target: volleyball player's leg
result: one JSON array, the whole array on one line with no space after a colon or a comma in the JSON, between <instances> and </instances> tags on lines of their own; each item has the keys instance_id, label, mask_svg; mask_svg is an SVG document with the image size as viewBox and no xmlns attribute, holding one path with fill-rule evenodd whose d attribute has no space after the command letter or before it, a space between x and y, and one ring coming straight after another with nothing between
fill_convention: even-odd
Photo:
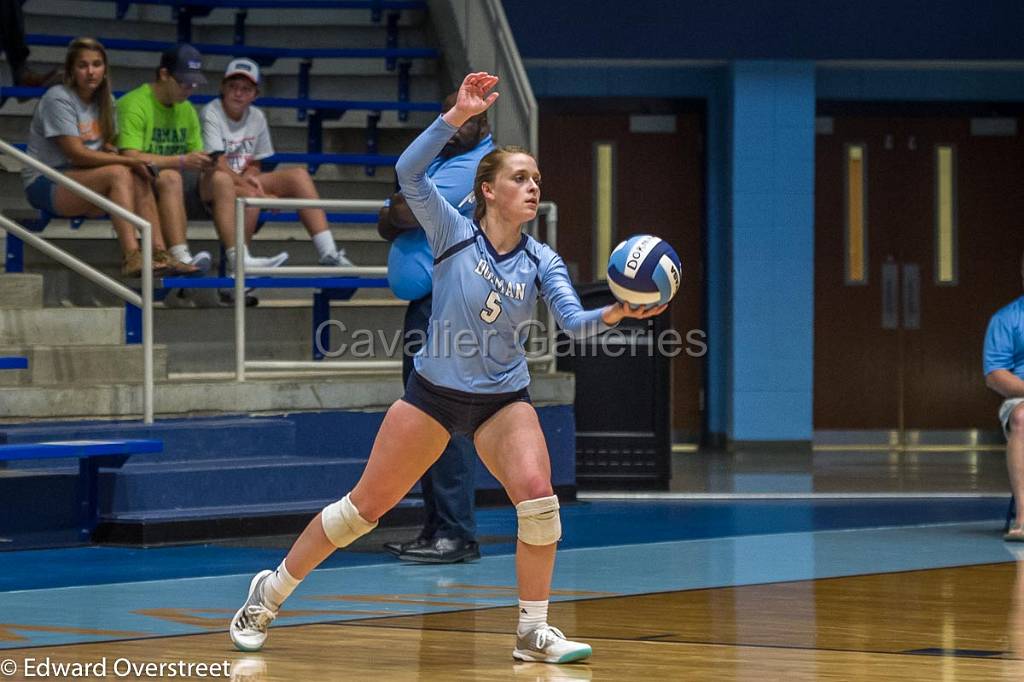
<instances>
[{"instance_id":1,"label":"volleyball player's leg","mask_svg":"<svg viewBox=\"0 0 1024 682\"><path fill-rule=\"evenodd\" d=\"M324 508L307 526L277 569L260 571L251 581L246 601L232 619L229 632L236 647L244 651L258 651L266 641L268 628L285 600L311 571L337 549L344 547L375 528L380 517L400 500L439 456L448 442L449 434L435 419L403 400L398 400L389 409L378 432L367 464L360 479L349 494Z\"/></svg>"},{"instance_id":2,"label":"volleyball player's leg","mask_svg":"<svg viewBox=\"0 0 1024 682\"><path fill-rule=\"evenodd\" d=\"M517 627L517 642L512 657L521 660L554 663L565 663L586 658L592 654L590 645L567 640L562 632L547 623L547 613L556 548L561 532L558 501L552 490L549 454L535 409L527 402L514 402L504 407L480 426L475 435L477 451L487 467L503 486L516 508L518 520L516 567L519 596L519 623Z\"/></svg>"}]
</instances>

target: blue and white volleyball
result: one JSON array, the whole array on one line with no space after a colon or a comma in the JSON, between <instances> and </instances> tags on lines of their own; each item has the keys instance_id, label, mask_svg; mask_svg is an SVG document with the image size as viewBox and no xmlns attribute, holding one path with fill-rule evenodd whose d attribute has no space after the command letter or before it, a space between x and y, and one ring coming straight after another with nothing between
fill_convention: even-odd
<instances>
[{"instance_id":1,"label":"blue and white volleyball","mask_svg":"<svg viewBox=\"0 0 1024 682\"><path fill-rule=\"evenodd\" d=\"M673 248L660 238L650 235L635 235L620 243L611 253L608 265L608 283L613 294L619 301L635 306L651 307L668 303L679 289L681 276L681 263Z\"/></svg>"}]
</instances>

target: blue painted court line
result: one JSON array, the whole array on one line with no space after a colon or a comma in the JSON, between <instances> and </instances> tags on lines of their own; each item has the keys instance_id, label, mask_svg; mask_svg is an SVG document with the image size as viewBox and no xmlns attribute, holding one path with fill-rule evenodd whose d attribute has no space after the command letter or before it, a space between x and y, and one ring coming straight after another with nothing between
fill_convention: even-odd
<instances>
[{"instance_id":1,"label":"blue painted court line","mask_svg":"<svg viewBox=\"0 0 1024 682\"><path fill-rule=\"evenodd\" d=\"M562 506L563 549L765 534L989 520L995 533L1005 514L1006 497L972 498L837 500L680 500L624 502L584 502ZM141 549L120 547L83 547L67 549L0 552L5 571L0 571L0 593L16 590L237 574L277 564L285 554L282 548L240 548L209 545ZM512 507L477 510L478 536L492 540L481 548L486 557L513 553L517 521ZM328 559L325 568L394 563L394 558L379 552L337 552Z\"/></svg>"},{"instance_id":2,"label":"blue painted court line","mask_svg":"<svg viewBox=\"0 0 1024 682\"><path fill-rule=\"evenodd\" d=\"M804 580L1013 561L1014 557L988 521L892 528L785 533L570 549L560 551L554 579L554 601ZM0 595L4 618L2 648L10 648L222 631L244 597L252 573L237 575L6 592ZM287 605L302 616L282 612L275 626L513 605L515 601L515 567L512 555L487 556L478 563L441 566L421 566L398 563L319 569L310 575Z\"/></svg>"}]
</instances>

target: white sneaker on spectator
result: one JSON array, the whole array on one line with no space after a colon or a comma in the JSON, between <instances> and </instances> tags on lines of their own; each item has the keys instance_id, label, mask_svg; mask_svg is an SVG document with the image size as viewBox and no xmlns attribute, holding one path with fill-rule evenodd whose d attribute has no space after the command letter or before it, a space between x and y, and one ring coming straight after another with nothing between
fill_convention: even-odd
<instances>
[{"instance_id":1,"label":"white sneaker on spectator","mask_svg":"<svg viewBox=\"0 0 1024 682\"><path fill-rule=\"evenodd\" d=\"M348 259L344 249L339 249L336 253L323 256L319 260L319 264L321 265L333 267L351 267L355 265L350 259Z\"/></svg>"},{"instance_id":2,"label":"white sneaker on spectator","mask_svg":"<svg viewBox=\"0 0 1024 682\"><path fill-rule=\"evenodd\" d=\"M198 268L198 272L204 274L209 270L212 264L212 255L207 251L201 251L193 255L193 256L190 264L195 266Z\"/></svg>"},{"instance_id":3,"label":"white sneaker on spectator","mask_svg":"<svg viewBox=\"0 0 1024 682\"><path fill-rule=\"evenodd\" d=\"M275 268L281 266L288 260L289 256L288 252L280 252L274 256L268 257L257 257L246 255L244 265L247 270L251 268ZM234 259L229 258L227 265L228 272L234 272Z\"/></svg>"}]
</instances>

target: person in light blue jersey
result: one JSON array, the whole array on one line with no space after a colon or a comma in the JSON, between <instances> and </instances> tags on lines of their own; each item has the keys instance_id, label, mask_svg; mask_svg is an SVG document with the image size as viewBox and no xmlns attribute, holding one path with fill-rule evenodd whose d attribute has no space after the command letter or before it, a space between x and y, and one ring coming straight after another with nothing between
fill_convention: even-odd
<instances>
[{"instance_id":1,"label":"person in light blue jersey","mask_svg":"<svg viewBox=\"0 0 1024 682\"><path fill-rule=\"evenodd\" d=\"M436 564L478 560L480 556L475 520L475 476L477 456L471 440L461 433L453 433L452 438L442 454L420 479L424 521L418 535L409 541L384 543L384 549L405 561ZM378 227L379 235L392 242L388 260L388 282L396 296L409 301L404 320L403 337L403 383L407 382L413 370L413 356L422 347L432 310L433 256L425 233L400 192L396 192L380 213ZM473 219L475 205L473 186L479 161L495 148L486 112L473 117L461 126L428 167L426 173L442 196L465 217ZM451 93L442 104L442 113L456 104L457 93Z\"/></svg>"},{"instance_id":2,"label":"person in light blue jersey","mask_svg":"<svg viewBox=\"0 0 1024 682\"><path fill-rule=\"evenodd\" d=\"M990 320L985 336L983 350L983 369L987 386L1004 398L998 413L1007 441L1007 463L1011 488L1015 497L1016 521L1003 536L1006 541L1024 542L1024 295L995 313ZM1022 257L1021 274L1024 281L1024 257Z\"/></svg>"},{"instance_id":3,"label":"person in light blue jersey","mask_svg":"<svg viewBox=\"0 0 1024 682\"><path fill-rule=\"evenodd\" d=\"M528 394L529 375L521 337L524 323L532 319L538 296L543 296L563 330L578 338L608 330L626 317L645 318L661 314L667 306L633 310L620 303L593 310L584 310L558 254L524 234L521 226L536 217L540 199L540 173L533 157L522 149L503 147L487 155L479 165L474 183L475 220L466 219L439 193L425 171L462 123L488 109L499 96L493 89L499 78L486 73L471 73L463 80L455 105L432 124L403 153L396 168L403 195L426 234L434 257L434 303L426 342L418 355L404 395L386 413L362 476L350 493L327 507L310 522L276 570L263 570L251 579L247 598L230 623L230 637L239 650L260 650L282 603L305 577L330 554L372 530L384 513L400 501L444 448L453 432L470 435L483 462L502 484L516 508L518 523L516 565L520 615L513 659L563 664L591 656L591 646L570 640L546 621L557 541L562 537L558 502L551 487L549 457L543 433Z\"/></svg>"}]
</instances>

